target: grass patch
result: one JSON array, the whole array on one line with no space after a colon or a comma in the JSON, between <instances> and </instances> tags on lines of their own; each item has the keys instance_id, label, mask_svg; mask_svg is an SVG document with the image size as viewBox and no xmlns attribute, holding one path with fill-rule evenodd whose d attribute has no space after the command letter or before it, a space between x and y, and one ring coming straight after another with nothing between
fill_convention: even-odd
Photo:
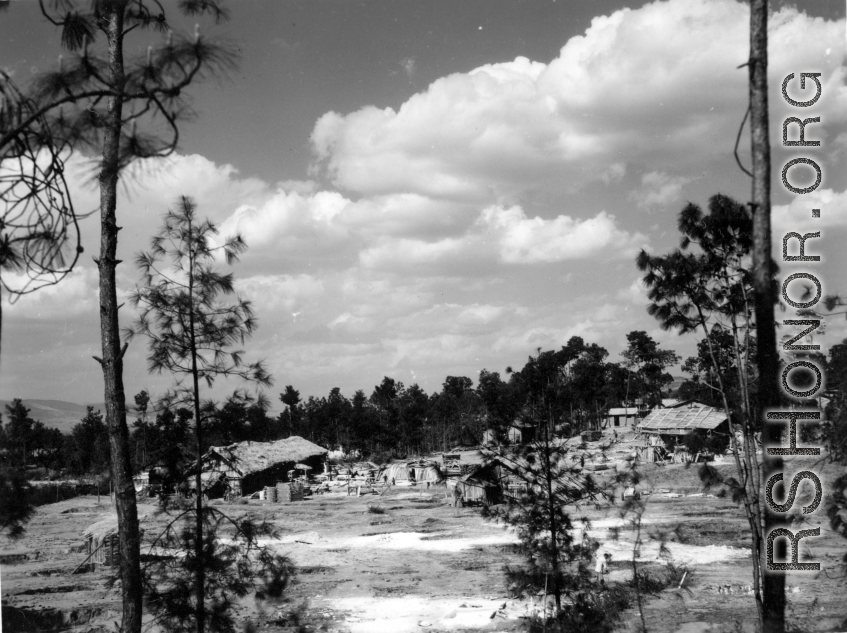
<instances>
[{"instance_id":1,"label":"grass patch","mask_svg":"<svg viewBox=\"0 0 847 633\"><path fill-rule=\"evenodd\" d=\"M385 514L385 510L383 507L375 505L368 505L367 508L367 512L372 514L376 514L380 515Z\"/></svg>"},{"instance_id":2,"label":"grass patch","mask_svg":"<svg viewBox=\"0 0 847 633\"><path fill-rule=\"evenodd\" d=\"M451 562L447 564L447 567L454 570L469 571L479 571L488 570L491 566L486 562L473 558L471 559L463 559Z\"/></svg>"}]
</instances>

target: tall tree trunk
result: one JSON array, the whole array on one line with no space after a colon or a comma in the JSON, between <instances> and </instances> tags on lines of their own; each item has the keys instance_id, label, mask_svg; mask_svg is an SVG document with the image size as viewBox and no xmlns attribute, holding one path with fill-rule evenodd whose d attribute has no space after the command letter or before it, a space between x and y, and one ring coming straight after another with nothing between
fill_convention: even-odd
<instances>
[{"instance_id":1,"label":"tall tree trunk","mask_svg":"<svg viewBox=\"0 0 847 633\"><path fill-rule=\"evenodd\" d=\"M123 609L121 630L127 633L139 633L141 629L142 605L142 587L140 565L140 540L135 491L133 483L126 413L125 393L122 377L122 361L115 276L118 227L116 223L116 203L119 163L119 151L122 116L122 98L114 96L108 98L100 181L101 247L99 261L100 324L102 349L101 363L104 375L106 420L108 428L111 458L111 474L114 481L121 562L121 589ZM125 82L122 43L124 2L105 4L108 24L109 70L111 81L116 92L121 93Z\"/></svg>"},{"instance_id":2,"label":"tall tree trunk","mask_svg":"<svg viewBox=\"0 0 847 633\"><path fill-rule=\"evenodd\" d=\"M544 445L544 464L547 492L547 499L549 519L549 526L551 538L551 565L553 576L553 589L556 607L556 617L561 611L561 591L558 573L559 569L558 526L555 513L556 509L552 481L554 474L552 470L551 462L550 458L551 448L550 438L545 424ZM543 608L545 608L544 617L546 623L546 603Z\"/></svg>"},{"instance_id":3,"label":"tall tree trunk","mask_svg":"<svg viewBox=\"0 0 847 633\"><path fill-rule=\"evenodd\" d=\"M753 238L753 256L758 365L760 384L758 410L758 420L762 427L762 450L763 480L782 470L783 462L781 458L767 455L766 445L779 442L779 434L764 419L765 409L779 406L778 365L774 319L773 271L771 265L770 189L771 185L767 82L767 38L768 0L751 0L749 76L749 96L751 123ZM766 548L760 548L761 568L764 572L763 587L763 633L785 633L785 574L766 571ZM759 503L764 516L762 536L766 537L769 532L780 523L780 519L760 498Z\"/></svg>"},{"instance_id":4,"label":"tall tree trunk","mask_svg":"<svg viewBox=\"0 0 847 633\"><path fill-rule=\"evenodd\" d=\"M197 454L195 480L196 494L195 553L197 567L195 578L195 598L196 602L195 613L197 633L204 633L205 625L205 607L204 603L205 585L205 570L203 556L203 502L202 479L202 434L200 412L199 387L199 377L197 361L197 345L195 327L195 317L193 300L194 268L195 262L192 252L194 246L191 233L192 227L189 222L189 271L190 337L192 360L192 370L193 392L195 423L195 434L197 446Z\"/></svg>"}]
</instances>

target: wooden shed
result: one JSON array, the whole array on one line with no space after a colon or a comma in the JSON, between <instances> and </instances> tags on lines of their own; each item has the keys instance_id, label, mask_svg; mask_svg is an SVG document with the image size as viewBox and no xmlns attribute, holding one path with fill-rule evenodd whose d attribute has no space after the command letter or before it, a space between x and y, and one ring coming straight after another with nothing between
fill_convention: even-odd
<instances>
[{"instance_id":1,"label":"wooden shed","mask_svg":"<svg viewBox=\"0 0 847 633\"><path fill-rule=\"evenodd\" d=\"M481 476L471 473L460 478L455 484L462 492L464 503L467 505L481 505L486 506L502 502L503 496L500 486L493 482L487 480Z\"/></svg>"},{"instance_id":2,"label":"wooden shed","mask_svg":"<svg viewBox=\"0 0 847 633\"><path fill-rule=\"evenodd\" d=\"M603 428L626 428L634 425L638 414L638 409L635 407L615 407L609 409L603 421Z\"/></svg>"},{"instance_id":3,"label":"wooden shed","mask_svg":"<svg viewBox=\"0 0 847 633\"><path fill-rule=\"evenodd\" d=\"M525 444L534 441L536 436L536 429L534 425L526 424L516 422L510 426L507 432L507 436L510 444Z\"/></svg>"}]
</instances>

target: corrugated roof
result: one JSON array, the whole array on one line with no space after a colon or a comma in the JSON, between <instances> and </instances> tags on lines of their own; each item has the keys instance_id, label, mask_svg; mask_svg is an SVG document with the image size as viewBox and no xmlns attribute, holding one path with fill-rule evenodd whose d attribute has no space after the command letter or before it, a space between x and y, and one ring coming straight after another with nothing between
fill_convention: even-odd
<instances>
[{"instance_id":1,"label":"corrugated roof","mask_svg":"<svg viewBox=\"0 0 847 633\"><path fill-rule=\"evenodd\" d=\"M611 416L620 415L635 415L638 413L638 409L634 407L628 407L630 408L622 407L616 408L610 408L607 415Z\"/></svg>"},{"instance_id":2,"label":"corrugated roof","mask_svg":"<svg viewBox=\"0 0 847 633\"><path fill-rule=\"evenodd\" d=\"M293 436L288 438L270 442L254 442L250 441L237 443L222 447L211 447L204 457L204 462L212 458L214 453L219 455L243 477L251 473L261 471L280 463L293 462L302 462L313 456L322 456L327 454L328 450L298 436Z\"/></svg>"},{"instance_id":3,"label":"corrugated roof","mask_svg":"<svg viewBox=\"0 0 847 633\"><path fill-rule=\"evenodd\" d=\"M649 433L657 433L675 435L683 435L694 429L701 429L708 430L713 429L727 419L725 413L712 407L697 403L677 408L656 409L650 412L638 425L638 430Z\"/></svg>"}]
</instances>

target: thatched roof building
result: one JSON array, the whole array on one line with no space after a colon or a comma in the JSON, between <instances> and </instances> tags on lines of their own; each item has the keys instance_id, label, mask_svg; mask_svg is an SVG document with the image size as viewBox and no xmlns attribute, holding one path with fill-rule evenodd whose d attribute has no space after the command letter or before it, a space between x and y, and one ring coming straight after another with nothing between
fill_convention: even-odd
<instances>
[{"instance_id":1,"label":"thatched roof building","mask_svg":"<svg viewBox=\"0 0 847 633\"><path fill-rule=\"evenodd\" d=\"M228 488L233 495L249 495L268 486L275 486L277 482L288 482L288 470L294 470L297 464L309 466L313 470L321 471L328 450L298 436L292 437L271 442L257 442L247 441L219 447L211 447L202 458L202 478L204 482L204 491L209 497L222 496ZM187 482L190 487L194 487L194 479L192 475Z\"/></svg>"}]
</instances>

